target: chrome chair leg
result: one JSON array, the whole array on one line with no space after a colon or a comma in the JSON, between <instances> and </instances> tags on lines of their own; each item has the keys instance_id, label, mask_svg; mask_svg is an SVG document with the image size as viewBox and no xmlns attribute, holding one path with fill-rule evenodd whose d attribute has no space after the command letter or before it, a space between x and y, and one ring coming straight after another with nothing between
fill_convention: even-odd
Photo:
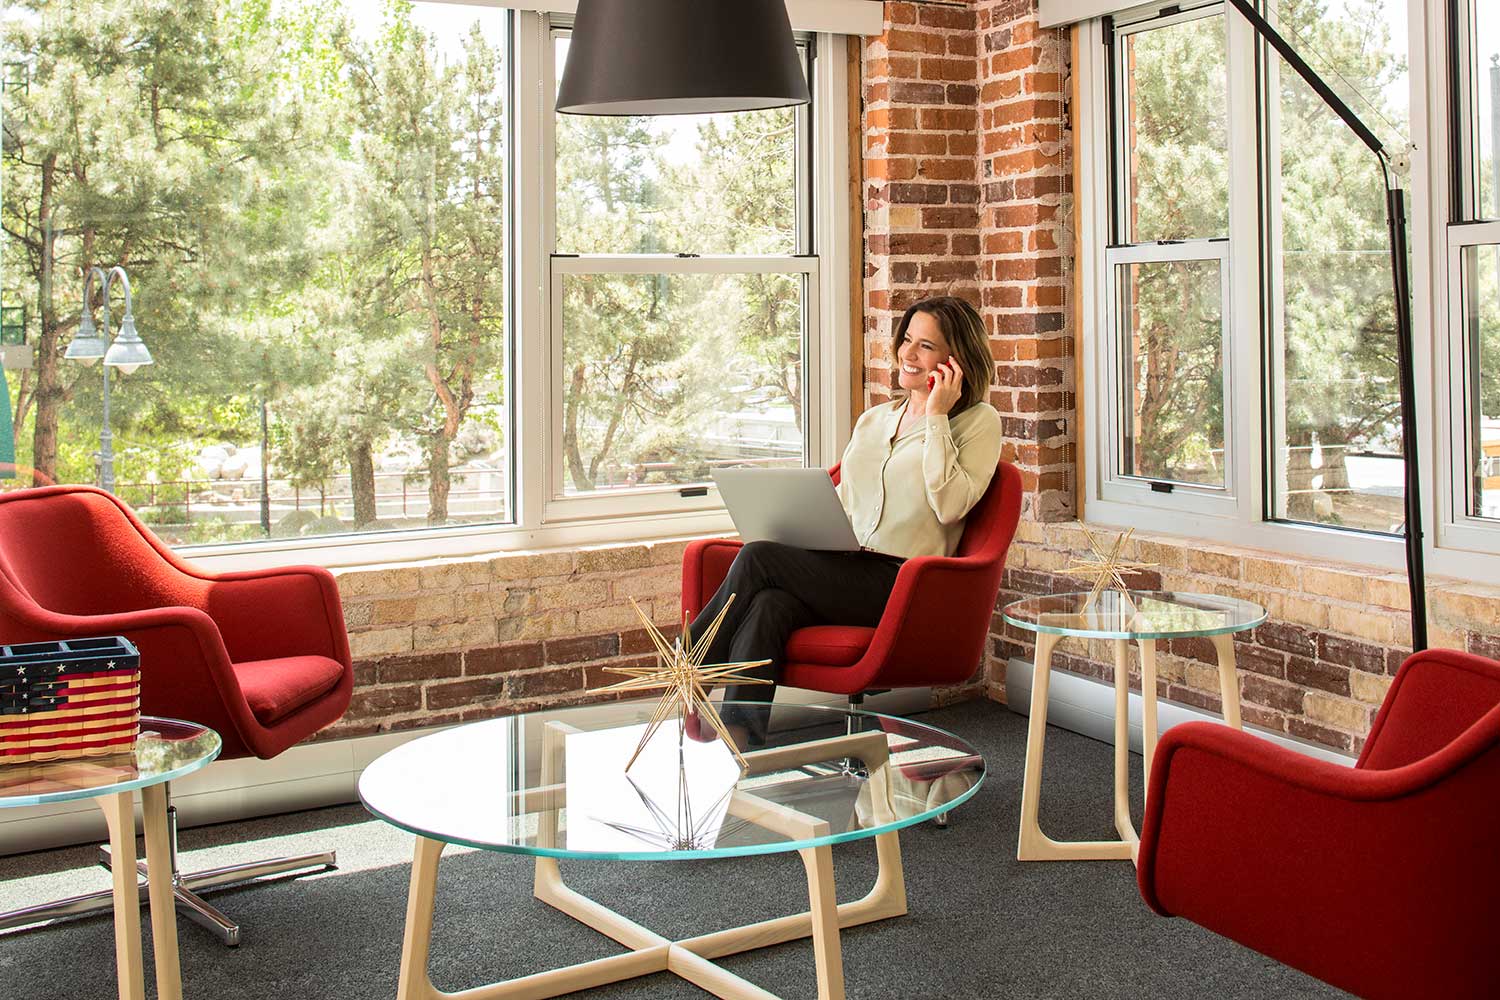
<instances>
[{"instance_id":1,"label":"chrome chair leg","mask_svg":"<svg viewBox=\"0 0 1500 1000\"><path fill-rule=\"evenodd\" d=\"M178 870L177 834L177 813L169 798L167 821L175 900L178 911L216 936L229 948L240 944L240 927L198 895L199 891L229 884L250 881L315 868L336 869L336 851L326 851L225 866L192 873L183 873ZM113 905L112 891L104 890L0 914L0 930L41 923L68 917L110 911ZM97 862L106 869L112 869L112 859L107 846L99 846ZM148 901L148 887L143 880L138 886L141 901ZM137 860L136 869L143 878L148 870L145 860Z\"/></svg>"}]
</instances>

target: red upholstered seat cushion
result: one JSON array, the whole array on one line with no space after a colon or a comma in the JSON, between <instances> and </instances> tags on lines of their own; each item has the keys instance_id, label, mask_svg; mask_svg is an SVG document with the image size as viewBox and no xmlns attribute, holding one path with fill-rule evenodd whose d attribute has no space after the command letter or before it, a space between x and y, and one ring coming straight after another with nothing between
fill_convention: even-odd
<instances>
[{"instance_id":1,"label":"red upholstered seat cushion","mask_svg":"<svg viewBox=\"0 0 1500 1000\"><path fill-rule=\"evenodd\" d=\"M788 641L786 652L788 661L838 667L853 665L864 655L875 633L873 628L850 626L814 626L795 630Z\"/></svg>"},{"instance_id":2,"label":"red upholstered seat cushion","mask_svg":"<svg viewBox=\"0 0 1500 1000\"><path fill-rule=\"evenodd\" d=\"M343 668L340 663L327 657L309 655L234 663L232 666L245 698L256 720L263 726L271 726L332 690L341 679Z\"/></svg>"}]
</instances>

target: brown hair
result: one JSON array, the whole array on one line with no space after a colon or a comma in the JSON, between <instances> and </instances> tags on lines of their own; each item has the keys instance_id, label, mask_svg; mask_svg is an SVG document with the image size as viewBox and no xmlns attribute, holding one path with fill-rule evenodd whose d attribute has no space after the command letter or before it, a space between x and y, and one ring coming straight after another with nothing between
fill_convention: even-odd
<instances>
[{"instance_id":1,"label":"brown hair","mask_svg":"<svg viewBox=\"0 0 1500 1000\"><path fill-rule=\"evenodd\" d=\"M951 413L956 415L976 403L986 400L994 371L994 364L982 318L969 302L956 296L938 296L924 299L908 307L897 325L893 339L892 356L899 365L899 351L907 336L907 331L914 314L921 312L931 316L937 324L964 374L960 396Z\"/></svg>"}]
</instances>

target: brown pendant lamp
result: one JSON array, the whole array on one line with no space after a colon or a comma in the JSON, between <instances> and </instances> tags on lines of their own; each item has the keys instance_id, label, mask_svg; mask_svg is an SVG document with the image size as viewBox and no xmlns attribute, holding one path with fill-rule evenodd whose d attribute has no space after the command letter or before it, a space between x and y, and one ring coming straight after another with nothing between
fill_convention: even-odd
<instances>
[{"instance_id":1,"label":"brown pendant lamp","mask_svg":"<svg viewBox=\"0 0 1500 1000\"><path fill-rule=\"evenodd\" d=\"M556 102L557 112L587 115L637 115L696 114L767 109L809 103L810 96L804 70L794 41L784 0L578 0L569 51Z\"/></svg>"}]
</instances>

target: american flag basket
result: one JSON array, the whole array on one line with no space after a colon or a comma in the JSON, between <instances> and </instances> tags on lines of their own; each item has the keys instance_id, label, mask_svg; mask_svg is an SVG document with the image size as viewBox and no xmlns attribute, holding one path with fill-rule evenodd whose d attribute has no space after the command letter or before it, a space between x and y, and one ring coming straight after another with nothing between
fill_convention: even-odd
<instances>
[{"instance_id":1,"label":"american flag basket","mask_svg":"<svg viewBox=\"0 0 1500 1000\"><path fill-rule=\"evenodd\" d=\"M135 646L122 636L0 646L0 765L106 755L131 751L139 733L140 697L139 653Z\"/></svg>"}]
</instances>

